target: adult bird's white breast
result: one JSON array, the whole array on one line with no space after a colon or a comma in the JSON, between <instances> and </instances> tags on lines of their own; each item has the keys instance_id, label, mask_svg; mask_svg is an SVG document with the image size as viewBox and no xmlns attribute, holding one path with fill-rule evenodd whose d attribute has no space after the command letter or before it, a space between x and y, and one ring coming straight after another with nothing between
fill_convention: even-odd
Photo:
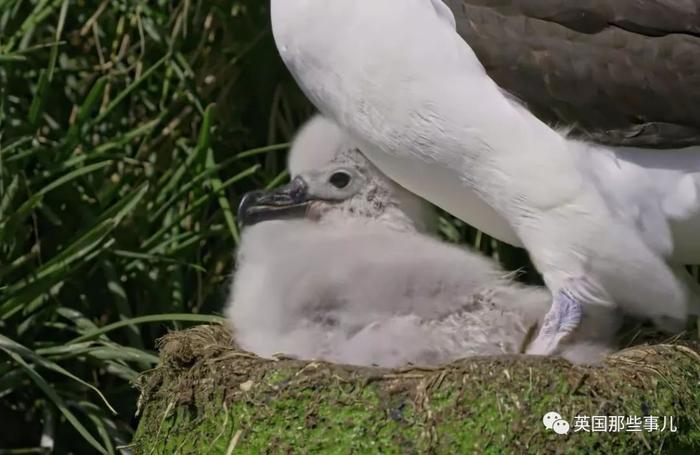
<instances>
[{"instance_id":1,"label":"adult bird's white breast","mask_svg":"<svg viewBox=\"0 0 700 455\"><path fill-rule=\"evenodd\" d=\"M539 148L528 149L531 135L540 133L540 145L550 143L550 148L563 147L562 140L542 123L536 132L521 117L519 107L500 97L500 90L486 75L477 59L454 32L430 1L410 0L398 7L393 0L379 0L373 3L345 1L326 2L315 0L298 2L272 1L273 30L282 56L303 89L320 110L349 128L362 143L366 154L389 176L432 202L495 237L515 245L522 244L513 229L497 211L506 201L498 196L507 187L514 187L542 176L521 174L522 161L536 161L541 154ZM559 178L560 173L551 172L553 190L541 191L542 205L549 206L573 196L581 182ZM539 159L542 172L555 167L572 166L570 158L561 154L558 159ZM493 149L519 148L520 158L505 160L494 155ZM470 178L465 180L464 168L470 168ZM466 188L471 191L456 192L455 188ZM452 74L469 75L453 78ZM438 157L437 140L441 143Z\"/></svg>"}]
</instances>

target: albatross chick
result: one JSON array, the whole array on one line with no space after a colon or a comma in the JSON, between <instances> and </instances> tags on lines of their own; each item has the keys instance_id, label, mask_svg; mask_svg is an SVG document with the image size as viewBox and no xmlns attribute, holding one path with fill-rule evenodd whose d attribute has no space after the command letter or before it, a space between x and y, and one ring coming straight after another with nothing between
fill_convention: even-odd
<instances>
[{"instance_id":1,"label":"albatross chick","mask_svg":"<svg viewBox=\"0 0 700 455\"><path fill-rule=\"evenodd\" d=\"M384 176L360 153L351 140L332 122L317 116L304 127L293 144L289 165L294 180L288 185L273 191L248 193L240 205L239 216L245 227L237 257L237 266L226 312L240 346L267 358L279 353L307 359L318 359L340 363L394 367L410 364L435 365L470 356L521 353L528 342L528 335L544 318L551 296L545 289L516 284L493 261L481 255L434 238L435 215L431 206ZM585 329L555 352L577 362L594 362L607 352L615 323L605 311L605 317L591 313L584 316ZM583 335L596 341L588 344Z\"/></svg>"}]
</instances>

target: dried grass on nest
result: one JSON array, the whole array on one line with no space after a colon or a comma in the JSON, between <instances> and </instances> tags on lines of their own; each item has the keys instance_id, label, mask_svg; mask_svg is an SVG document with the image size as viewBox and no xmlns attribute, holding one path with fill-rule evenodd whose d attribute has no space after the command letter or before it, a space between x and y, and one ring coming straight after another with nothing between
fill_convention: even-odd
<instances>
[{"instance_id":1,"label":"dried grass on nest","mask_svg":"<svg viewBox=\"0 0 700 455\"><path fill-rule=\"evenodd\" d=\"M611 356L601 366L576 366L562 359L521 356L480 357L467 359L437 368L408 367L398 370L355 367L289 359L266 360L235 348L231 331L221 326L202 326L182 332L174 332L161 339L161 365L141 379L142 403L158 415L154 422L164 422L176 409L185 406L194 417L180 430L188 432L217 412L238 406L238 415L246 414L251 421L237 423L240 427L254 426L259 429L277 426L275 412L287 413L279 418L285 420L300 418L304 425L321 420L329 425L328 409L358 409L354 400L378 399L365 407L390 417L408 412L424 431L409 444L420 452L461 443L454 440L444 441L445 427L451 419L461 422L473 422L495 413L495 417L463 437L477 439L473 448L497 441L514 450L530 450L551 439L553 435L538 431L543 413L554 408L564 415L677 415L682 419L683 435L681 439L664 440L668 435L634 437L624 443L625 450L650 450L659 446L700 447L700 343L690 335L655 344L643 344L625 349ZM590 442L589 448L617 450L621 440L599 435L598 439ZM288 405L283 412L270 403L293 403L299 401L298 411ZM557 450L565 450L567 442L555 439ZM284 439L277 436L278 450L284 449ZM358 420L354 424L372 425L368 422ZM309 401L309 390L314 398Z\"/></svg>"},{"instance_id":2,"label":"dried grass on nest","mask_svg":"<svg viewBox=\"0 0 700 455\"><path fill-rule=\"evenodd\" d=\"M300 369L322 365L333 370L372 377L396 378L402 376L414 377L445 370L465 370L473 372L477 365L482 367L491 364L495 368L501 368L509 364L523 363L532 368L545 363L549 369L554 364L565 369L604 373L607 369L614 368L626 369L653 368L661 374L663 361L670 353L681 353L693 359L700 366L700 342L687 332L670 338L651 331L635 337L644 342L612 354L601 366L576 366L562 359L552 358L547 359L514 355L491 357L475 357L459 361L441 368L410 366L397 370L369 367L361 367L302 361L280 355L274 360L259 358L254 354L241 350L236 346L233 333L223 325L201 325L188 330L171 332L158 341L161 365L141 378L139 385L146 395L158 389L166 377L182 377L207 376L202 370L209 370L213 373L225 366L238 365L235 376L246 377L246 372L260 365L299 365ZM189 404L192 397L187 394L180 396L180 403ZM233 378L229 377L223 381L232 382Z\"/></svg>"}]
</instances>

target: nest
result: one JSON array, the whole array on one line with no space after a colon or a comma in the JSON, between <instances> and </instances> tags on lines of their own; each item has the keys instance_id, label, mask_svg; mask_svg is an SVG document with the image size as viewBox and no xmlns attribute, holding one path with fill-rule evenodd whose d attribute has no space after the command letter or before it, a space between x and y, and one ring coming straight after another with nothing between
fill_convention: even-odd
<instances>
[{"instance_id":1,"label":"nest","mask_svg":"<svg viewBox=\"0 0 700 455\"><path fill-rule=\"evenodd\" d=\"M577 452L634 453L667 450L700 452L700 344L690 336L663 343L638 345L616 353L599 366L573 365L563 359L522 356L476 357L436 368L409 367L398 370L346 366L282 358L266 360L236 348L231 333L223 326L202 326L168 335L160 341L161 365L140 379L142 419L132 447L136 453L248 453L472 453L526 452L543 453ZM585 431L585 417L594 418L607 417L610 424L616 415L645 422L640 432L606 427L606 431ZM557 412L572 425L569 433L561 435L545 428L541 418L549 411ZM660 428L655 431L652 424L654 417ZM671 416L675 430L669 426Z\"/></svg>"}]
</instances>

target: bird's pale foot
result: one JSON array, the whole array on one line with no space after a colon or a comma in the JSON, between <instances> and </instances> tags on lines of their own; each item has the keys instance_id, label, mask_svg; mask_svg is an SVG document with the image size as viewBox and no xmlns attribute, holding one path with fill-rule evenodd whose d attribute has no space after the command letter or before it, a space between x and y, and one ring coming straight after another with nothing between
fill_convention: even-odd
<instances>
[{"instance_id":1,"label":"bird's pale foot","mask_svg":"<svg viewBox=\"0 0 700 455\"><path fill-rule=\"evenodd\" d=\"M540 355L552 355L557 349L561 341L575 330L579 325L582 319L582 305L567 292L563 290L558 292L549 311L546 315L539 333L527 349L527 354Z\"/></svg>"}]
</instances>

